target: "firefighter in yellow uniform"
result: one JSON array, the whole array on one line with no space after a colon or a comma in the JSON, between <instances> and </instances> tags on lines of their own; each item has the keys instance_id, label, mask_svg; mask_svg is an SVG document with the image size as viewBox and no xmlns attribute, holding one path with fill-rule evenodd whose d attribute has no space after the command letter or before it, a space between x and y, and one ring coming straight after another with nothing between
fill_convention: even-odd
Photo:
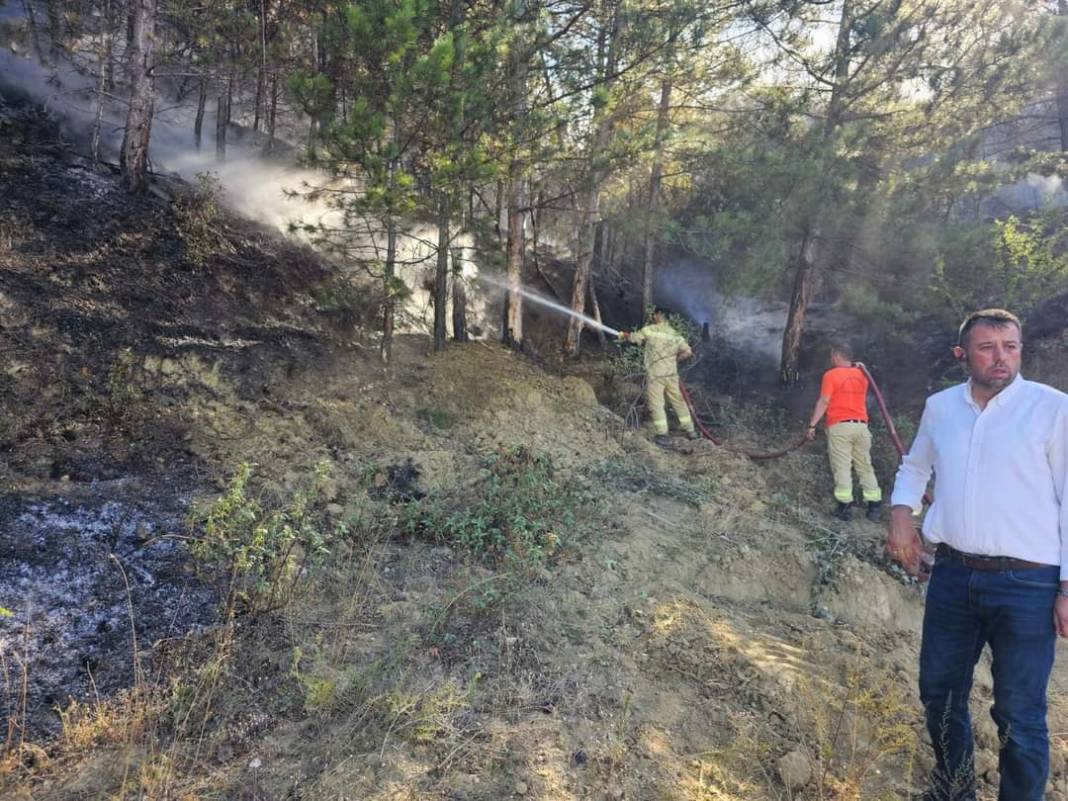
<instances>
[{"instance_id":1,"label":"firefighter in yellow uniform","mask_svg":"<svg viewBox=\"0 0 1068 801\"><path fill-rule=\"evenodd\" d=\"M668 445L668 420L665 407L665 398L678 417L680 426L690 439L698 439L692 418L680 392L677 362L692 357L692 352L686 340L667 321L664 311L659 308L654 308L648 325L632 333L622 332L620 338L644 347L644 365L647 383L646 396L654 430L654 442L660 445Z\"/></svg>"}]
</instances>

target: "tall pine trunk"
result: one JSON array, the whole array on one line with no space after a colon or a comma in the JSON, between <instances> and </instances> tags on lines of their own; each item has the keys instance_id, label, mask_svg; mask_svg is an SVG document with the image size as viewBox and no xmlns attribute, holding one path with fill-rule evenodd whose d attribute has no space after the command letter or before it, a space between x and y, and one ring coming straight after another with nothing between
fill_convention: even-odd
<instances>
[{"instance_id":1,"label":"tall pine trunk","mask_svg":"<svg viewBox=\"0 0 1068 801\"><path fill-rule=\"evenodd\" d=\"M506 275L507 289L504 338L505 343L514 346L521 345L523 338L523 315L522 276L525 247L525 235L523 211L524 195L524 184L522 178L515 176L508 183L507 220Z\"/></svg>"},{"instance_id":2,"label":"tall pine trunk","mask_svg":"<svg viewBox=\"0 0 1068 801\"><path fill-rule=\"evenodd\" d=\"M221 86L217 101L216 134L216 158L218 162L225 162L227 149L227 132L230 114L229 108L230 90L230 84L232 80L228 78L225 84Z\"/></svg>"},{"instance_id":3,"label":"tall pine trunk","mask_svg":"<svg viewBox=\"0 0 1068 801\"><path fill-rule=\"evenodd\" d=\"M654 156L651 169L648 199L645 218L641 308L639 318L644 319L647 310L653 303L653 293L655 273L655 261L656 239L654 228L659 207L660 191L662 178L664 141L668 122L672 84L668 77L661 81L661 86L654 140Z\"/></svg>"},{"instance_id":4,"label":"tall pine trunk","mask_svg":"<svg viewBox=\"0 0 1068 801\"><path fill-rule=\"evenodd\" d=\"M397 224L393 218L389 217L386 222L387 236L386 256L384 262L383 282L385 293L383 309L383 335L380 352L380 357L383 364L390 365L392 358L392 347L395 323L396 295L396 285Z\"/></svg>"},{"instance_id":5,"label":"tall pine trunk","mask_svg":"<svg viewBox=\"0 0 1068 801\"><path fill-rule=\"evenodd\" d=\"M1068 152L1068 67L1062 66L1058 68L1055 91L1060 135L1061 152ZM1068 20L1068 0L1058 0L1058 15Z\"/></svg>"},{"instance_id":6,"label":"tall pine trunk","mask_svg":"<svg viewBox=\"0 0 1068 801\"><path fill-rule=\"evenodd\" d=\"M131 42L128 49L127 72L131 88L129 107L121 150L120 163L124 184L132 192L142 191L146 187L150 140L154 103L154 91L152 73L154 50L154 33L156 17L156 0L131 0L130 9Z\"/></svg>"},{"instance_id":7,"label":"tall pine trunk","mask_svg":"<svg viewBox=\"0 0 1068 801\"><path fill-rule=\"evenodd\" d=\"M264 154L269 155L273 152L275 143L276 121L277 106L278 98L277 76L275 73L271 80L270 101L267 119L267 137L264 147Z\"/></svg>"},{"instance_id":8,"label":"tall pine trunk","mask_svg":"<svg viewBox=\"0 0 1068 801\"><path fill-rule=\"evenodd\" d=\"M198 96L198 102L194 125L194 133L195 149L199 152L202 146L203 122L206 110L208 86L207 78L202 77L200 81Z\"/></svg>"},{"instance_id":9,"label":"tall pine trunk","mask_svg":"<svg viewBox=\"0 0 1068 801\"><path fill-rule=\"evenodd\" d=\"M449 247L449 213L450 207L448 195L442 191L438 207L438 231L437 254L434 288L434 350L440 351L445 349L447 341L447 315Z\"/></svg>"},{"instance_id":10,"label":"tall pine trunk","mask_svg":"<svg viewBox=\"0 0 1068 801\"><path fill-rule=\"evenodd\" d=\"M266 89L267 63L267 17L266 0L260 0L259 7L259 30L260 58L257 70L257 75L253 129L254 134L259 132L263 107L264 96Z\"/></svg>"},{"instance_id":11,"label":"tall pine trunk","mask_svg":"<svg viewBox=\"0 0 1068 801\"><path fill-rule=\"evenodd\" d=\"M590 309L593 319L599 324L603 324L601 310L596 290L596 281L594 276L592 276L588 284ZM606 335L603 328L597 327L596 332L599 342L603 345L607 343Z\"/></svg>"},{"instance_id":12,"label":"tall pine trunk","mask_svg":"<svg viewBox=\"0 0 1068 801\"><path fill-rule=\"evenodd\" d=\"M507 240L506 247L506 274L507 292L505 300L503 342L514 347L521 345L523 338L523 310L522 279L524 255L526 250L524 212L527 200L527 188L524 177L525 166L517 153L525 143L514 142L506 189ZM509 76L512 110L517 123L523 121L527 114L527 87L529 68L529 55L525 37L517 37L518 41L512 49ZM516 26L524 26L527 14L526 0L514 0L513 14ZM522 126L513 123L513 134L523 135ZM498 205L502 197L498 192Z\"/></svg>"},{"instance_id":13,"label":"tall pine trunk","mask_svg":"<svg viewBox=\"0 0 1068 801\"><path fill-rule=\"evenodd\" d=\"M821 228L818 219L823 210L818 208L810 208L803 211L806 217L796 260L794 284L783 340L780 364L780 380L785 384L795 383L799 377L800 351L808 303L817 274ZM837 35L834 58L834 80L822 134L822 152L823 168L817 171L817 186L812 195L818 200L826 201L825 182L829 171L835 134L840 123L850 66L850 40L853 0L844 0Z\"/></svg>"},{"instance_id":14,"label":"tall pine trunk","mask_svg":"<svg viewBox=\"0 0 1068 801\"><path fill-rule=\"evenodd\" d=\"M100 147L104 106L104 96L107 89L109 69L113 57L112 6L110 0L105 0L103 8L103 20L99 56L99 72L97 84L97 106L91 138L90 151L92 162L95 169L100 163Z\"/></svg>"},{"instance_id":15,"label":"tall pine trunk","mask_svg":"<svg viewBox=\"0 0 1068 801\"><path fill-rule=\"evenodd\" d=\"M576 264L569 307L577 315L583 314L587 298L589 277L594 248L595 226L598 220L601 186L604 176L603 161L611 139L613 120L611 113L604 105L599 105L594 114L594 133L589 152L583 210L576 238ZM610 24L611 31L602 31L603 68L601 74L604 87L610 91L615 81L618 36L621 31L618 9L614 9ZM579 316L569 318L562 352L567 356L575 356L578 352L584 323Z\"/></svg>"},{"instance_id":16,"label":"tall pine trunk","mask_svg":"<svg viewBox=\"0 0 1068 801\"><path fill-rule=\"evenodd\" d=\"M467 305L466 290L462 270L456 267L461 263L458 254L454 254L453 260L454 266L452 278L452 295L453 304L452 308L453 338L455 342L462 343L467 342L469 338L467 326Z\"/></svg>"},{"instance_id":17,"label":"tall pine trunk","mask_svg":"<svg viewBox=\"0 0 1068 801\"><path fill-rule=\"evenodd\" d=\"M799 377L799 357L804 321L810 296L813 274L815 270L815 235L811 231L804 234L798 251L795 274L787 325L784 332L782 350L783 358L780 368L780 380L785 384L795 383ZM792 358L786 359L789 353Z\"/></svg>"}]
</instances>

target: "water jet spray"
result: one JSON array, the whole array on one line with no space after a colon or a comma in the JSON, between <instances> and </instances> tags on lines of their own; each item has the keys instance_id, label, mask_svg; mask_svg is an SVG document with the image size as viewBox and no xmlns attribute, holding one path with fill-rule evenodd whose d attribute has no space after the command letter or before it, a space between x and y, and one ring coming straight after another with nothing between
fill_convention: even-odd
<instances>
[{"instance_id":1,"label":"water jet spray","mask_svg":"<svg viewBox=\"0 0 1068 801\"><path fill-rule=\"evenodd\" d=\"M558 312L568 317L578 319L592 328L601 330L613 336L619 337L622 332L604 324L585 314L577 312L569 307L524 288L520 287L516 290L525 298L536 304ZM484 281L493 285L509 291L512 289L507 282L492 276L483 275L479 277Z\"/></svg>"}]
</instances>

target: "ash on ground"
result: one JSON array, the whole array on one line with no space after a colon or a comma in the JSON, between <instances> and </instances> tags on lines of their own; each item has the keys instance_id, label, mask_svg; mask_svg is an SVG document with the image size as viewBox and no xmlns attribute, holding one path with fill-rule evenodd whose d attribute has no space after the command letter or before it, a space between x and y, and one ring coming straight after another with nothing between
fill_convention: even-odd
<instances>
[{"instance_id":1,"label":"ash on ground","mask_svg":"<svg viewBox=\"0 0 1068 801\"><path fill-rule=\"evenodd\" d=\"M159 488L149 492L122 480L92 484L80 492L32 498L0 494L0 606L6 610L0 617L0 731L13 719L29 738L55 734L60 724L55 710L68 704L71 698L82 700L104 697L134 682L135 634L139 660L147 670L153 644L164 638L178 637L211 622L216 606L213 592L193 576L186 547L176 535L184 533L188 503L181 497L161 497Z\"/></svg>"}]
</instances>

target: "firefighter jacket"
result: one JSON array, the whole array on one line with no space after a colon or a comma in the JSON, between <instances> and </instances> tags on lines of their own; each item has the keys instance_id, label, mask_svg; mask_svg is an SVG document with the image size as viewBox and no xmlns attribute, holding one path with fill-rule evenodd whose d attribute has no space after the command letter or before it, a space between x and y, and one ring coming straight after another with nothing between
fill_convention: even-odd
<instances>
[{"instance_id":1,"label":"firefighter jacket","mask_svg":"<svg viewBox=\"0 0 1068 801\"><path fill-rule=\"evenodd\" d=\"M658 380L677 379L677 362L679 354L689 354L690 349L685 339L667 322L663 322L645 326L629 336L629 340L635 344L644 346L644 365L648 378L652 381Z\"/></svg>"}]
</instances>

